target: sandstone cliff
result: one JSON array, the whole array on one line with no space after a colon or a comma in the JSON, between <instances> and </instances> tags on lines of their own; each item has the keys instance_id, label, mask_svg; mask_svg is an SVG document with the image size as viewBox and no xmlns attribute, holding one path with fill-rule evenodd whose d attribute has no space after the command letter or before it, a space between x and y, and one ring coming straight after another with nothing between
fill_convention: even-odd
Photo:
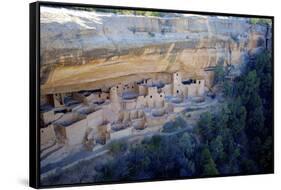
<instances>
[{"instance_id":1,"label":"sandstone cliff","mask_svg":"<svg viewBox=\"0 0 281 190\"><path fill-rule=\"evenodd\" d=\"M75 91L97 87L101 87L106 83L113 83L122 80L131 80L135 77L148 76L159 73L171 73L179 70L184 71L185 77L210 78L211 74L206 69L222 61L226 64L240 65L246 61L249 54L267 46L271 40L271 36L267 35L269 28L265 25L251 25L248 18L187 15L177 15L162 17L154 17L110 14L43 7L41 13L41 81L43 94L61 92Z\"/></svg>"}]
</instances>

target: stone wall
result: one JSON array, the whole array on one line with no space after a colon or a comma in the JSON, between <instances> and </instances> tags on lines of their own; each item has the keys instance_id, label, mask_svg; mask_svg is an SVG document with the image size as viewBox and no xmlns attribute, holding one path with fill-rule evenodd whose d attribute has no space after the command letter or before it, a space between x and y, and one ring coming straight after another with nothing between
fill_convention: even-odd
<instances>
[{"instance_id":1,"label":"stone wall","mask_svg":"<svg viewBox=\"0 0 281 190\"><path fill-rule=\"evenodd\" d=\"M87 120L86 118L75 123L70 126L65 127L66 135L67 139L67 143L70 145L82 144L85 136L86 134L86 130L88 129Z\"/></svg>"},{"instance_id":2,"label":"stone wall","mask_svg":"<svg viewBox=\"0 0 281 190\"><path fill-rule=\"evenodd\" d=\"M43 145L44 145L52 141L55 141L56 138L53 125L50 125L44 128L40 128L40 144Z\"/></svg>"}]
</instances>

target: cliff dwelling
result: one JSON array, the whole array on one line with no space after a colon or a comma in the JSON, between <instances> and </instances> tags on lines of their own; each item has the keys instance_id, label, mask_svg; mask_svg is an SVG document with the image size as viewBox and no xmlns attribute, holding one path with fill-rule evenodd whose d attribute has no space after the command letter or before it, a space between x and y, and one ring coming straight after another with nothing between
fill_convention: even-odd
<instances>
[{"instance_id":1,"label":"cliff dwelling","mask_svg":"<svg viewBox=\"0 0 281 190\"><path fill-rule=\"evenodd\" d=\"M152 78L146 78L128 83L118 83L113 86L105 86L104 90L98 89L80 91L69 93L60 93L42 96L42 115L43 125L42 132L43 134L41 140L42 146L51 140L56 140L61 143L71 145L83 144L91 139L94 144L104 144L113 139L117 139L127 137L141 130L155 126L160 126L174 117L176 113L188 108L189 102L195 102L196 98L202 97L203 102L207 97L205 92L208 91L204 80L189 79L183 80L181 72L176 72L167 77L167 74L163 75L159 74Z\"/></svg>"}]
</instances>

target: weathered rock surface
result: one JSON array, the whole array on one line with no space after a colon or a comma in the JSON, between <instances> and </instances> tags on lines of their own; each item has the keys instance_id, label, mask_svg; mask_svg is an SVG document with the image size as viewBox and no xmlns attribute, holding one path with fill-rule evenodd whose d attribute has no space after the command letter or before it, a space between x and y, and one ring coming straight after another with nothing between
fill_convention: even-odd
<instances>
[{"instance_id":1,"label":"weathered rock surface","mask_svg":"<svg viewBox=\"0 0 281 190\"><path fill-rule=\"evenodd\" d=\"M261 25L252 25L247 18L230 17L226 18L222 17L187 15L168 17L151 17L109 14L44 7L41 10L41 89L43 94L83 90L115 83L122 80L132 80L161 73L171 73L180 70L185 71L186 78L193 77L209 79L211 75L203 69L218 64L221 60L226 64L238 64L244 63L250 53L266 47L271 40L271 36L267 35L269 26Z\"/></svg>"}]
</instances>

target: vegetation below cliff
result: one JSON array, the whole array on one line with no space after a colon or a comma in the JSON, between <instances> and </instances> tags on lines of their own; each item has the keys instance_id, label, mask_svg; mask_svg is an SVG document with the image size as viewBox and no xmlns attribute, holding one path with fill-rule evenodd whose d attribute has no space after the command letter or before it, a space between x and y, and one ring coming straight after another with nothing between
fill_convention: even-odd
<instances>
[{"instance_id":1,"label":"vegetation below cliff","mask_svg":"<svg viewBox=\"0 0 281 190\"><path fill-rule=\"evenodd\" d=\"M203 171L202 175L206 175L223 174L221 175L244 174L267 173L273 172L273 121L272 76L272 71L271 58L269 52L263 52L257 56L247 66L244 73L232 83L224 80L219 81L222 85L226 102L219 114L215 114L207 113L203 114L197 128L197 134L201 136L201 144L206 154L211 154L211 160L204 168L207 173Z\"/></svg>"}]
</instances>

